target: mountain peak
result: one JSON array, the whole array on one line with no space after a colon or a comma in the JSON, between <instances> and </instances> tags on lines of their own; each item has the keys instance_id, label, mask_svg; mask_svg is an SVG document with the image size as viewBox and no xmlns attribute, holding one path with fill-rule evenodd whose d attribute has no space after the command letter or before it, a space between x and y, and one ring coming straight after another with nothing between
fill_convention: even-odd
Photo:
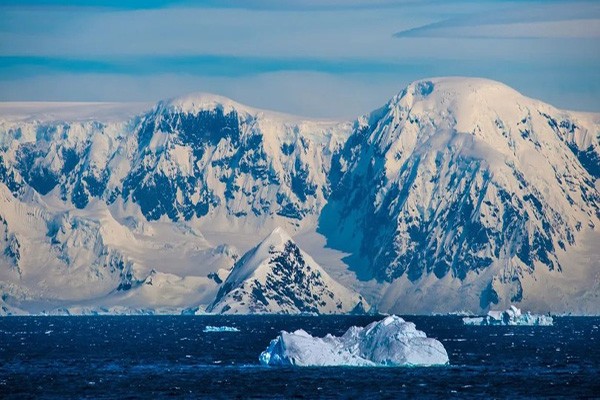
<instances>
[{"instance_id":1,"label":"mountain peak","mask_svg":"<svg viewBox=\"0 0 600 400\"><path fill-rule=\"evenodd\" d=\"M200 111L207 110L221 109L225 115L234 110L240 112L240 111L254 114L257 110L226 97L214 94L203 92L195 92L161 101L158 104L158 108L181 111L196 114Z\"/></svg>"},{"instance_id":2,"label":"mountain peak","mask_svg":"<svg viewBox=\"0 0 600 400\"><path fill-rule=\"evenodd\" d=\"M415 81L390 100L385 106L358 120L358 128L363 129L369 125L371 132L379 131L379 138L372 138L373 142L380 143L382 147L396 146L401 142L427 140L432 137L438 137L438 144L446 145L448 138L456 138L458 134L468 134L504 157L518 157L521 151L528 152L532 149L523 149L530 144L539 147L541 143L559 140L570 141L580 150L586 150L591 146L596 147L591 134L582 127L589 124L584 116L569 114L541 101L529 98L503 83L487 79L462 77L443 77ZM538 125L540 129L532 129Z\"/></svg>"},{"instance_id":3,"label":"mountain peak","mask_svg":"<svg viewBox=\"0 0 600 400\"><path fill-rule=\"evenodd\" d=\"M311 257L298 247L283 228L278 227L254 248L247 253L236 263L209 310L221 313L294 313L303 312L326 313L346 313L354 311L364 311L368 306L362 297L333 280Z\"/></svg>"},{"instance_id":4,"label":"mountain peak","mask_svg":"<svg viewBox=\"0 0 600 400\"><path fill-rule=\"evenodd\" d=\"M195 115L202 111L210 111L219 110L226 115L234 111L238 114L249 116L259 116L266 117L271 120L275 120L283 122L294 122L307 121L317 122L317 119L308 119L303 117L270 110L253 107L246 105L224 96L203 92L195 92L159 101L155 109L162 110L166 110L172 112L181 112ZM324 123L338 123L338 121L323 120Z\"/></svg>"},{"instance_id":5,"label":"mountain peak","mask_svg":"<svg viewBox=\"0 0 600 400\"><path fill-rule=\"evenodd\" d=\"M385 135L387 145L399 138L390 131L398 133L402 131L415 133L419 131L427 135L452 131L464 133L472 133L476 130L484 134L495 134L498 124L504 124L503 119L521 121L541 112L554 115L558 110L547 104L524 96L512 88L500 82L482 78L460 77L436 77L412 82L390 100L386 105L359 119L358 126L388 125L390 135ZM413 125L418 122L427 125L426 129ZM409 129L390 129L399 126ZM494 142L498 138L487 138Z\"/></svg>"},{"instance_id":6,"label":"mountain peak","mask_svg":"<svg viewBox=\"0 0 600 400\"><path fill-rule=\"evenodd\" d=\"M509 112L514 115L524 108L534 108L541 105L548 106L540 102L526 97L512 88L502 83L488 79L465 77L441 77L419 80L411 83L397 95L392 98L388 104L388 108L413 109L417 112L429 112L433 114L445 113L457 117L457 120L474 116L480 113L504 113Z\"/></svg>"},{"instance_id":7,"label":"mountain peak","mask_svg":"<svg viewBox=\"0 0 600 400\"><path fill-rule=\"evenodd\" d=\"M500 82L484 78L462 77L437 77L418 80L411 83L398 95L394 99L400 99L407 96L418 99L428 98L451 97L467 97L475 94L487 96L506 96L513 97L522 95L512 88Z\"/></svg>"},{"instance_id":8,"label":"mountain peak","mask_svg":"<svg viewBox=\"0 0 600 400\"><path fill-rule=\"evenodd\" d=\"M261 266L267 260L275 253L283 251L287 243L292 243L295 247L296 244L285 230L281 227L277 227L257 245L242 257L232 271L228 279L234 280L238 282L244 281L254 274Z\"/></svg>"}]
</instances>

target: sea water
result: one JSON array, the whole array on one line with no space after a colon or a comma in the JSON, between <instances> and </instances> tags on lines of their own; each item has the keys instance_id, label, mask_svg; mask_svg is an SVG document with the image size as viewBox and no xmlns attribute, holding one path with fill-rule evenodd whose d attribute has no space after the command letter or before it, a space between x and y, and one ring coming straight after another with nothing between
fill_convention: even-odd
<instances>
[{"instance_id":1,"label":"sea water","mask_svg":"<svg viewBox=\"0 0 600 400\"><path fill-rule=\"evenodd\" d=\"M552 327L496 326L464 326L460 317L422 316L403 316L431 337L440 340L448 351L451 365L445 367L397 368L330 367L326 368L268 367L259 365L258 356L281 330L291 331L301 328L313 335L342 334L352 325L364 326L383 317L365 316L93 316L89 317L0 317L0 398L76 398L145 399L169 397L198 398L375 398L428 397L451 398L480 397L509 398L542 397L600 397L600 317L558 317ZM203 332L206 326L235 327L240 332Z\"/></svg>"}]
</instances>

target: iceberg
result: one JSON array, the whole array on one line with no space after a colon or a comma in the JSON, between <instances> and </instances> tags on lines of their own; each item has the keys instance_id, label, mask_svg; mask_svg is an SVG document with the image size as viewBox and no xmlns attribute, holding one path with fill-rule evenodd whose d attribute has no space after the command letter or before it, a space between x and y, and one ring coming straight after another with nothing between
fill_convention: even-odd
<instances>
[{"instance_id":1,"label":"iceberg","mask_svg":"<svg viewBox=\"0 0 600 400\"><path fill-rule=\"evenodd\" d=\"M511 305L509 309L504 311L489 311L486 317L463 318L463 322L465 325L488 326L492 325L499 326L553 326L553 317L544 315L536 315L528 312L523 314L521 310L515 306Z\"/></svg>"},{"instance_id":2,"label":"iceberg","mask_svg":"<svg viewBox=\"0 0 600 400\"><path fill-rule=\"evenodd\" d=\"M207 326L203 329L204 334L205 333L220 332L239 332L239 329L234 327L226 326L209 326L211 325Z\"/></svg>"},{"instance_id":3,"label":"iceberg","mask_svg":"<svg viewBox=\"0 0 600 400\"><path fill-rule=\"evenodd\" d=\"M298 330L291 333L283 331L278 337L271 341L267 349L260 354L259 360L262 365L325 366L424 366L445 365L449 364L448 355L442 343L432 338L427 338L424 332L417 330L414 323L408 322L398 316L392 315L378 322L374 322L363 328L354 326L348 329L344 335L340 337L333 336L329 334L322 338L312 336L303 330Z\"/></svg>"}]
</instances>

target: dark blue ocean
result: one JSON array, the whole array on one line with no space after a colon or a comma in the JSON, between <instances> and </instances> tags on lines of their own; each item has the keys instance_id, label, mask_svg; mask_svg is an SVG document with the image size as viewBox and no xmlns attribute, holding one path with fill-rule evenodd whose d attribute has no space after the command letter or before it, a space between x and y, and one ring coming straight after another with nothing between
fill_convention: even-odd
<instances>
[{"instance_id":1,"label":"dark blue ocean","mask_svg":"<svg viewBox=\"0 0 600 400\"><path fill-rule=\"evenodd\" d=\"M256 316L234 317L210 316L153 316L113 317L0 317L0 399L40 398L104 398L108 399L203 398L375 398L456 398L477 397L494 398L559 397L600 398L600 318L576 317L556 318L554 327L463 327L460 317L436 317L414 316L405 317L430 336L441 340L448 351L451 365L447 367L413 368L280 368L259 366L258 355L280 331L302 328L314 335L341 334L351 325L363 326L381 317L370 316L291 317L287 316ZM240 333L202 333L205 325L225 325L240 328Z\"/></svg>"}]
</instances>

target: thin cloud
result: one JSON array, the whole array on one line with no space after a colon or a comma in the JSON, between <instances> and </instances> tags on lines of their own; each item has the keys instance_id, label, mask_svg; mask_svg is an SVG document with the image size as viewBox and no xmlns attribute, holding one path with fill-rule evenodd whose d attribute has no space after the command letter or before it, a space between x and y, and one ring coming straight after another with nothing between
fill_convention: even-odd
<instances>
[{"instance_id":1,"label":"thin cloud","mask_svg":"<svg viewBox=\"0 0 600 400\"><path fill-rule=\"evenodd\" d=\"M395 34L396 37L445 37L483 39L500 39L504 38L517 39L537 39L542 38L547 39L556 38L587 39L600 38L600 19L580 19L576 20L569 20L542 22L480 25L470 26L433 26L423 27L405 31Z\"/></svg>"},{"instance_id":2,"label":"thin cloud","mask_svg":"<svg viewBox=\"0 0 600 400\"><path fill-rule=\"evenodd\" d=\"M316 72L343 75L361 73L380 74L423 69L426 64L417 62L356 58L352 59L344 58L278 57L240 56L203 54L205 55L122 56L87 58L79 58L52 56L0 56L0 71L5 78L11 74L19 74L26 70L29 75L43 74L49 72L58 72L107 74L145 75L172 73L206 76L230 76L234 77L286 71L295 71Z\"/></svg>"}]
</instances>

